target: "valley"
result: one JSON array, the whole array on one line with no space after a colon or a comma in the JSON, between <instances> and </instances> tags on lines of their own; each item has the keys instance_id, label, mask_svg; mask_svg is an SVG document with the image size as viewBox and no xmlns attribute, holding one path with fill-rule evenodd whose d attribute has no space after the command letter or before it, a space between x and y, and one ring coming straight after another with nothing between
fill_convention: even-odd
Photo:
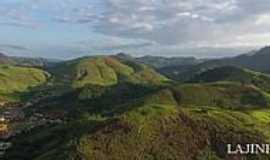
<instances>
[{"instance_id":1,"label":"valley","mask_svg":"<svg viewBox=\"0 0 270 160\"><path fill-rule=\"evenodd\" d=\"M261 144L270 143L270 77L267 71L251 67L244 68L242 64L212 65L212 60L197 61L191 58L189 63L184 63L179 59L172 63L184 67L173 74L178 67L168 67L171 59L160 60L163 58L158 56L159 63L149 57L143 62L143 58L134 58L121 54L109 56L96 56L86 57L65 61L57 61L52 64L38 67L29 62L27 67L16 64L5 56L0 67L0 98L1 102L0 115L0 153L2 159L11 160L50 160L54 159L73 160L119 160L123 159L160 160L168 159L177 160L240 160L244 158L250 160L268 160L270 155L227 155L226 144L233 144L256 143ZM270 55L270 51L262 53ZM260 50L257 56L262 55Z\"/></svg>"},{"instance_id":2,"label":"valley","mask_svg":"<svg viewBox=\"0 0 270 160\"><path fill-rule=\"evenodd\" d=\"M0 0L0 160L270 160L270 9L270 0L264 0Z\"/></svg>"}]
</instances>

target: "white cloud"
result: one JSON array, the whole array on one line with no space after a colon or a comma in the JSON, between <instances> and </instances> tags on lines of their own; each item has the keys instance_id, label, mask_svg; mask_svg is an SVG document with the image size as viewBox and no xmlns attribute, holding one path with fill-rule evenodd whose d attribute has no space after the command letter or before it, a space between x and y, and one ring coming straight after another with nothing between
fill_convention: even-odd
<instances>
[{"instance_id":1,"label":"white cloud","mask_svg":"<svg viewBox=\"0 0 270 160\"><path fill-rule=\"evenodd\" d=\"M154 28L154 26L150 24L146 23L142 23L138 22L134 24L130 27L133 29L137 29L145 31L149 32L147 31L152 31Z\"/></svg>"},{"instance_id":2,"label":"white cloud","mask_svg":"<svg viewBox=\"0 0 270 160\"><path fill-rule=\"evenodd\" d=\"M269 0L101 0L95 0L91 1L87 0L45 0L25 0L22 6L18 8L6 7L0 6L0 24L5 23L11 25L18 24L27 26L42 22L30 13L40 13L47 12L47 16L58 23L69 23L81 25L98 34L104 35L110 37L117 37L125 40L129 39L135 41L139 39L155 44L153 49L158 50L158 45L162 48L174 49L185 48L185 46L204 47L231 47L263 45L267 44L269 39L270 11L270 5ZM126 46L126 44L119 43L115 44L121 46ZM139 47L146 47L143 45L132 45Z\"/></svg>"},{"instance_id":3,"label":"white cloud","mask_svg":"<svg viewBox=\"0 0 270 160\"><path fill-rule=\"evenodd\" d=\"M119 19L116 17L111 17L110 19L109 17L109 22L114 23L119 23Z\"/></svg>"},{"instance_id":4,"label":"white cloud","mask_svg":"<svg viewBox=\"0 0 270 160\"><path fill-rule=\"evenodd\" d=\"M198 14L192 14L191 17L192 19L196 19L200 17Z\"/></svg>"},{"instance_id":5,"label":"white cloud","mask_svg":"<svg viewBox=\"0 0 270 160\"><path fill-rule=\"evenodd\" d=\"M256 25L270 25L270 14L262 14L261 16L260 14L255 22Z\"/></svg>"},{"instance_id":6,"label":"white cloud","mask_svg":"<svg viewBox=\"0 0 270 160\"><path fill-rule=\"evenodd\" d=\"M189 16L193 15L189 12L181 12L176 14L178 15L176 16L181 16L179 17L185 16Z\"/></svg>"},{"instance_id":7,"label":"white cloud","mask_svg":"<svg viewBox=\"0 0 270 160\"><path fill-rule=\"evenodd\" d=\"M267 3L266 0L259 0L255 2L252 0L176 0L153 0L149 1L141 0L133 0L132 2L124 0L105 0L106 8L102 14L104 18L100 19L99 22L95 26L95 30L106 35L116 36L133 39L140 38L158 43L161 45L170 45L185 44L191 42L198 44L206 42L210 44L214 42L221 44L222 43L227 43L231 41L236 41L238 36L248 32L262 34L267 33L264 23L269 22L270 17L264 16L259 18L254 22L254 18L261 14L266 14L270 13L269 9L260 3ZM118 17L117 23L111 23L114 18Z\"/></svg>"}]
</instances>

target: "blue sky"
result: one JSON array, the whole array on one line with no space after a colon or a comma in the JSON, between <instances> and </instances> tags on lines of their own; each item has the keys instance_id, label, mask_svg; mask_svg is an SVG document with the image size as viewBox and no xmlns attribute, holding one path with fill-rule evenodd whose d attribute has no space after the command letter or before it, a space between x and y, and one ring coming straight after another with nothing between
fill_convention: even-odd
<instances>
[{"instance_id":1,"label":"blue sky","mask_svg":"<svg viewBox=\"0 0 270 160\"><path fill-rule=\"evenodd\" d=\"M86 55L101 54L112 54L120 52L126 52L135 56L139 56L148 54L153 55L176 56L215 57L231 56L264 46L270 44L270 10L270 3L266 0L155 0L0 0L0 51L10 55L56 58L72 58Z\"/></svg>"},{"instance_id":2,"label":"blue sky","mask_svg":"<svg viewBox=\"0 0 270 160\"><path fill-rule=\"evenodd\" d=\"M92 37L96 37L97 40L100 39L100 34L96 33L91 30L91 24L80 24L60 22L60 18L64 19L66 17L70 17L74 9L82 8L89 5L97 7L95 10L103 10L96 2L92 1L90 3L82 0L78 3L74 1L67 1L66 4L60 0L56 1L50 0L46 1L30 0L4 0L0 2L0 36L0 49L4 52L20 56L39 56L55 58L66 58L80 56L77 54L82 54L87 51L75 43L87 40Z\"/></svg>"}]
</instances>

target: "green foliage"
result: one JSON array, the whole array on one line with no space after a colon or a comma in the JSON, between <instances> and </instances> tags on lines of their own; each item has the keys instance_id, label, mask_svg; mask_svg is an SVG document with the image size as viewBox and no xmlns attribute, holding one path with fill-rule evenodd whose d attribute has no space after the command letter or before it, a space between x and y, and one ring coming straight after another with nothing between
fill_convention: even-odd
<instances>
[{"instance_id":1,"label":"green foliage","mask_svg":"<svg viewBox=\"0 0 270 160\"><path fill-rule=\"evenodd\" d=\"M99 93L93 97L91 92L92 86L90 86L90 96L86 96L81 104L71 104L80 109L79 115L65 124L57 126L48 126L42 129L38 129L28 134L23 135L24 139L19 137L14 140L14 148L7 154L9 159L12 160L17 158L45 160L54 159L84 159L88 160L96 159L101 160L124 159L153 159L158 160L169 159L190 160L199 159L214 160L223 159L227 156L226 151L226 144L231 143L265 143L269 141L269 133L270 129L268 125L270 121L269 109L261 110L257 109L233 110L219 108L216 103L209 100L214 94L225 98L227 104L237 104L238 107L244 107L248 104L241 104L241 97L246 94L250 90L256 93L261 91L254 88L235 83L213 83L215 84L195 85L182 85L166 88L146 89L140 86L132 84L118 85L107 89L100 95ZM129 91L142 91L146 91L139 94ZM15 152L23 148L24 153ZM94 86L94 90L98 90L98 86ZM248 160L254 158L247 156ZM252 101L250 105L254 105ZM226 97L227 94L231 96Z\"/></svg>"},{"instance_id":2,"label":"green foliage","mask_svg":"<svg viewBox=\"0 0 270 160\"><path fill-rule=\"evenodd\" d=\"M264 107L269 106L269 100L267 96L260 90L254 87L246 85L244 86L240 84L236 83L232 83L226 82L228 83L221 83L199 84L187 84L183 85L175 86L171 89L173 93L174 97L177 101L179 105L184 106L213 106L225 108L239 109L240 108Z\"/></svg>"},{"instance_id":3,"label":"green foliage","mask_svg":"<svg viewBox=\"0 0 270 160\"><path fill-rule=\"evenodd\" d=\"M106 91L108 89L102 86L86 85L88 86L83 87L80 92L78 98L82 100L87 99L93 99L101 97Z\"/></svg>"},{"instance_id":4,"label":"green foliage","mask_svg":"<svg viewBox=\"0 0 270 160\"><path fill-rule=\"evenodd\" d=\"M57 111L56 112L62 111L61 112L69 113L69 116L76 116L82 114L80 113L88 112L92 114L111 115L128 111L134 105L129 105L131 101L135 105L143 103L144 96L148 95L157 91L160 87L156 86L135 84L129 83L120 83L120 84L104 87L106 86L88 85L84 86L86 87L75 89L75 90L59 96L55 96L47 98L39 102L38 106L43 106L41 107L35 107L27 109L30 114L32 110L45 113Z\"/></svg>"},{"instance_id":5,"label":"green foliage","mask_svg":"<svg viewBox=\"0 0 270 160\"><path fill-rule=\"evenodd\" d=\"M49 77L49 74L39 69L31 68L19 67L3 65L0 65L0 100L9 100L13 101L19 99L22 94L32 90L30 89L41 85L45 83Z\"/></svg>"},{"instance_id":6,"label":"green foliage","mask_svg":"<svg viewBox=\"0 0 270 160\"><path fill-rule=\"evenodd\" d=\"M134 106L128 103L132 102L136 105L144 103L144 98L145 96L157 91L159 88L154 86L142 85L135 84L129 83L123 83L109 87L104 88L104 87L98 86L94 87L100 88L101 87L101 90L95 92L97 93L92 92L93 90L88 88L87 86L81 89L80 90L78 94L80 100L77 104L77 111L81 112L85 112L86 111L92 113L111 115L119 113L125 112ZM86 91L88 94L88 96L85 96ZM96 96L91 96L94 94Z\"/></svg>"},{"instance_id":7,"label":"green foliage","mask_svg":"<svg viewBox=\"0 0 270 160\"><path fill-rule=\"evenodd\" d=\"M270 92L270 77L269 75L241 68L229 66L225 66L223 67L219 67L207 70L207 71L197 74L190 79L189 82L197 83L198 82L208 82L227 81L238 82L242 84L243 85L249 85L251 84L256 86L267 92Z\"/></svg>"},{"instance_id":8,"label":"green foliage","mask_svg":"<svg viewBox=\"0 0 270 160\"><path fill-rule=\"evenodd\" d=\"M53 76L52 85L53 92L61 87L68 90L58 95L54 95L40 101L37 108L27 108L40 112L48 113L57 111L67 113L68 121L60 125L47 125L22 134L12 139L13 147L9 150L5 158L10 160L25 159L47 160L56 159L75 160L79 159L90 160L94 159L101 160L141 159L152 160L162 160L167 159L176 160L218 160L228 158L226 152L226 143L263 143L270 142L270 112L268 108L270 100L270 96L264 88L267 84L267 76L258 73L228 68L222 73L215 73L216 77L205 78L213 83L162 85L167 79L144 65L111 57L92 57L65 62L50 69ZM0 74L10 74L14 72L8 67L2 70L9 70ZM42 80L33 87L37 87L46 81L46 77ZM219 74L225 82L216 82ZM255 158L248 155L244 158L250 160ZM256 155L255 159L262 158Z\"/></svg>"},{"instance_id":9,"label":"green foliage","mask_svg":"<svg viewBox=\"0 0 270 160\"><path fill-rule=\"evenodd\" d=\"M123 61L117 59L112 57L100 56L97 57L83 58L71 61L65 62L54 67L50 69L52 73L55 77L54 82L55 85L65 85L69 86L73 88L80 88L86 85L91 84L89 85L109 86L117 84L123 82L129 82L139 84L160 84L164 82L168 81L168 79L149 68L144 65L131 62Z\"/></svg>"},{"instance_id":10,"label":"green foliage","mask_svg":"<svg viewBox=\"0 0 270 160\"><path fill-rule=\"evenodd\" d=\"M218 157L217 157L215 153L210 149L208 148L206 148L203 150L197 155L196 160L222 160Z\"/></svg>"},{"instance_id":11,"label":"green foliage","mask_svg":"<svg viewBox=\"0 0 270 160\"><path fill-rule=\"evenodd\" d=\"M234 57L228 58L212 59L203 61L203 62L196 65L183 65L185 66L179 65L174 65L159 69L160 71L168 77L174 80L179 80L184 81L188 80L194 76L194 75L199 74L213 68L221 68L229 66L233 66L250 69L256 71L264 73L270 73L270 65L269 61L270 55L270 47L265 47L258 51L255 51L252 55L250 54L245 54ZM206 79L214 79L210 77L209 77Z\"/></svg>"},{"instance_id":12,"label":"green foliage","mask_svg":"<svg viewBox=\"0 0 270 160\"><path fill-rule=\"evenodd\" d=\"M212 69L210 69L206 71L196 75L189 81L194 82L208 82L225 81L236 81L246 83L250 83L254 76L252 73L240 68L230 66L226 66L224 67L220 67Z\"/></svg>"}]
</instances>

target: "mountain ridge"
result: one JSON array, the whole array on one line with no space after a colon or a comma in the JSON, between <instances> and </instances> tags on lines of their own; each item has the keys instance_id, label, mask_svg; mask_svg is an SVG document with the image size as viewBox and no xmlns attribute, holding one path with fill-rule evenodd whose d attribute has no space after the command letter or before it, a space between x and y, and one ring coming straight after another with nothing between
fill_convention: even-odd
<instances>
[{"instance_id":1,"label":"mountain ridge","mask_svg":"<svg viewBox=\"0 0 270 160\"><path fill-rule=\"evenodd\" d=\"M226 66L230 66L246 68L252 70L260 72L269 73L270 73L270 62L269 64L270 56L270 47L266 47L257 51L252 54L244 54L233 57L224 58L211 60L208 60L199 64L195 65L188 65L184 66L178 65L174 66L174 65L158 69L159 72L163 74L172 79L177 80L186 81L189 77L191 74L195 74L203 72L207 70L219 67Z\"/></svg>"},{"instance_id":2,"label":"mountain ridge","mask_svg":"<svg viewBox=\"0 0 270 160\"><path fill-rule=\"evenodd\" d=\"M25 130L10 139L12 146L6 153L4 158L11 160L44 160L59 159L72 160L77 159L118 160L134 159L161 160L168 159L191 160L224 160L239 159L238 155L227 155L226 144L238 144L253 143L258 144L270 142L270 108L270 75L251 70L241 66L230 65L226 66L228 59L222 59L223 63L219 64L213 61L196 64L180 65L185 73L185 80L179 81L182 77L171 76L175 81L170 80L151 67L126 54L107 56L90 56L61 62L39 71L48 71L49 78L41 88L39 82L35 91L31 96L36 102L23 110L31 124L41 123L47 120L46 124L36 127L28 128L29 123L24 124ZM240 158L253 159L268 159L267 155L244 155ZM240 56L242 65L250 58ZM267 47L265 53L249 55L253 57L268 54ZM48 91L60 92L56 94L47 94ZM10 66L19 69L23 68L18 66ZM27 79L32 76L26 75ZM33 67L23 67L28 69Z\"/></svg>"},{"instance_id":3,"label":"mountain ridge","mask_svg":"<svg viewBox=\"0 0 270 160\"><path fill-rule=\"evenodd\" d=\"M61 60L52 59L40 58L23 57L13 56L8 56L8 55L4 53L0 53L0 64L17 65L17 66L30 67L34 67L45 68L55 64L61 62Z\"/></svg>"}]
</instances>

